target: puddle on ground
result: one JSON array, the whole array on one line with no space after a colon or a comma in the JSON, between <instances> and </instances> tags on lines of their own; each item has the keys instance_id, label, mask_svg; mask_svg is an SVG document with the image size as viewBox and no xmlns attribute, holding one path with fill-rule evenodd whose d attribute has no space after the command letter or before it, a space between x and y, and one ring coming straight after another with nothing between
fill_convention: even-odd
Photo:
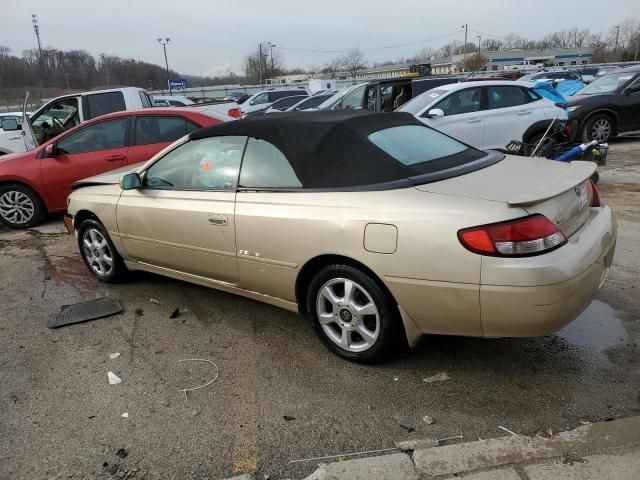
<instances>
[{"instance_id":1,"label":"puddle on ground","mask_svg":"<svg viewBox=\"0 0 640 480\"><path fill-rule=\"evenodd\" d=\"M96 281L88 270L81 258L78 256L76 257L47 257L47 262L45 271L49 279L53 284L58 285L64 284L72 286L81 293L85 293L96 290Z\"/></svg>"},{"instance_id":2,"label":"puddle on ground","mask_svg":"<svg viewBox=\"0 0 640 480\"><path fill-rule=\"evenodd\" d=\"M623 345L627 338L627 334L622 322L616 315L614 309L608 305L595 299L584 312L570 324L555 334L574 346L587 347L599 354L605 354L607 349L618 346Z\"/></svg>"}]
</instances>

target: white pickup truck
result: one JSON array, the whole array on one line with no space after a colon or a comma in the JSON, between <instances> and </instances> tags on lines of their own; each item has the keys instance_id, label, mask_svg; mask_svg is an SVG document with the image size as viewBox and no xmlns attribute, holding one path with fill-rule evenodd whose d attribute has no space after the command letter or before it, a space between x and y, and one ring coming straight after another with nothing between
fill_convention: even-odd
<instances>
[{"instance_id":1,"label":"white pickup truck","mask_svg":"<svg viewBox=\"0 0 640 480\"><path fill-rule=\"evenodd\" d=\"M132 87L125 87L67 95L50 100L29 116L25 114L20 122L13 119L2 121L2 127L0 131L0 155L25 152L71 128L78 124L101 115L118 111L153 107L153 100L143 89ZM22 125L27 117L33 131L35 143L31 141L28 129L23 129Z\"/></svg>"}]
</instances>

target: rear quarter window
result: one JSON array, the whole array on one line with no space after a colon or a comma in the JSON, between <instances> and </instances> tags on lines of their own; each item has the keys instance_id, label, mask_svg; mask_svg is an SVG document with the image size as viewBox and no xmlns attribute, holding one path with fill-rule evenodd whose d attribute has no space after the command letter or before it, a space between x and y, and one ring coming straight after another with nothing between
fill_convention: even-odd
<instances>
[{"instance_id":1,"label":"rear quarter window","mask_svg":"<svg viewBox=\"0 0 640 480\"><path fill-rule=\"evenodd\" d=\"M90 94L86 96L87 113L86 120L110 113L126 110L126 106L123 93L121 92L108 92L106 93Z\"/></svg>"}]
</instances>

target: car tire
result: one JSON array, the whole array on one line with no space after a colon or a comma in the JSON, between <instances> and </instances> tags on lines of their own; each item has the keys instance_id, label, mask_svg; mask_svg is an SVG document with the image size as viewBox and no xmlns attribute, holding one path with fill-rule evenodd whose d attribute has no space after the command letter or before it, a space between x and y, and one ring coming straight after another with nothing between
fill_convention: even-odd
<instances>
[{"instance_id":1,"label":"car tire","mask_svg":"<svg viewBox=\"0 0 640 480\"><path fill-rule=\"evenodd\" d=\"M395 302L376 279L359 269L349 265L335 264L324 268L316 274L309 287L307 299L308 310L313 315L315 330L323 342L331 351L348 360L365 363L375 363L388 359L403 349L402 335L403 331L400 316Z\"/></svg>"},{"instance_id":2,"label":"car tire","mask_svg":"<svg viewBox=\"0 0 640 480\"><path fill-rule=\"evenodd\" d=\"M0 222L14 229L34 227L42 223L47 215L47 211L39 195L29 187L25 185L17 183L11 183L0 186Z\"/></svg>"},{"instance_id":3,"label":"car tire","mask_svg":"<svg viewBox=\"0 0 640 480\"><path fill-rule=\"evenodd\" d=\"M599 143L606 143L611 139L614 133L614 122L611 116L607 114L595 114L588 119L584 125L581 136L584 142L589 142L596 139Z\"/></svg>"},{"instance_id":4,"label":"car tire","mask_svg":"<svg viewBox=\"0 0 640 480\"><path fill-rule=\"evenodd\" d=\"M78 246L82 257L88 269L98 280L108 283L116 283L124 279L128 271L121 257L117 251L104 226L99 222L93 219L87 219L82 222L78 228Z\"/></svg>"}]
</instances>

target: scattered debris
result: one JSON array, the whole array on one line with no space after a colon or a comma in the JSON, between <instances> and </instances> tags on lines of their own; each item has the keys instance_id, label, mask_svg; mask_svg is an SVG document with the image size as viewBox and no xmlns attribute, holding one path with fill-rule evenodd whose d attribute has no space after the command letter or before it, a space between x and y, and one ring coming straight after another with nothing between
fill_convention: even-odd
<instances>
[{"instance_id":1,"label":"scattered debris","mask_svg":"<svg viewBox=\"0 0 640 480\"><path fill-rule=\"evenodd\" d=\"M405 451L412 451L420 449L431 448L439 446L439 442L437 440L429 439L421 439L419 440L409 440L397 442L395 444L398 449Z\"/></svg>"},{"instance_id":2,"label":"scattered debris","mask_svg":"<svg viewBox=\"0 0 640 480\"><path fill-rule=\"evenodd\" d=\"M441 438L436 440L437 441L439 445L443 442L454 440L462 440L464 439L462 434L459 435L450 437Z\"/></svg>"},{"instance_id":3,"label":"scattered debris","mask_svg":"<svg viewBox=\"0 0 640 480\"><path fill-rule=\"evenodd\" d=\"M88 416L88 419L92 419L96 417L96 415L92 415Z\"/></svg>"},{"instance_id":4,"label":"scattered debris","mask_svg":"<svg viewBox=\"0 0 640 480\"><path fill-rule=\"evenodd\" d=\"M129 413L127 412L125 412L121 414L121 417L126 418L130 417L129 416Z\"/></svg>"},{"instance_id":5,"label":"scattered debris","mask_svg":"<svg viewBox=\"0 0 640 480\"><path fill-rule=\"evenodd\" d=\"M177 318L180 314L181 313L179 308L177 308L170 314L169 318L172 319L173 319Z\"/></svg>"},{"instance_id":6,"label":"scattered debris","mask_svg":"<svg viewBox=\"0 0 640 480\"><path fill-rule=\"evenodd\" d=\"M118 358L121 354L118 352L113 352L115 353L111 353L109 356L110 359L114 359Z\"/></svg>"},{"instance_id":7,"label":"scattered debris","mask_svg":"<svg viewBox=\"0 0 640 480\"><path fill-rule=\"evenodd\" d=\"M155 353L153 354L158 355L163 353L163 349L158 349L153 352Z\"/></svg>"},{"instance_id":8,"label":"scattered debris","mask_svg":"<svg viewBox=\"0 0 640 480\"><path fill-rule=\"evenodd\" d=\"M96 299L75 304L67 305L62 306L59 313L53 314L48 320L46 325L50 328L57 328L66 325L112 316L122 312L123 308L120 301L106 297Z\"/></svg>"},{"instance_id":9,"label":"scattered debris","mask_svg":"<svg viewBox=\"0 0 640 480\"><path fill-rule=\"evenodd\" d=\"M296 420L296 418L292 416L285 415L284 414L283 419L288 422L291 421Z\"/></svg>"},{"instance_id":10,"label":"scattered debris","mask_svg":"<svg viewBox=\"0 0 640 480\"><path fill-rule=\"evenodd\" d=\"M423 382L427 383L431 383L439 381L445 381L450 380L449 376L446 372L442 372L435 375L423 379Z\"/></svg>"},{"instance_id":11,"label":"scattered debris","mask_svg":"<svg viewBox=\"0 0 640 480\"><path fill-rule=\"evenodd\" d=\"M126 458L128 456L128 452L123 447L116 452L116 456L117 456L122 459Z\"/></svg>"},{"instance_id":12,"label":"scattered debris","mask_svg":"<svg viewBox=\"0 0 640 480\"><path fill-rule=\"evenodd\" d=\"M109 371L107 374L110 385L116 385L121 383L122 381L119 377L114 374L113 372Z\"/></svg>"},{"instance_id":13,"label":"scattered debris","mask_svg":"<svg viewBox=\"0 0 640 480\"><path fill-rule=\"evenodd\" d=\"M553 430L550 428L549 428L545 430L545 432L549 437L553 437Z\"/></svg>"},{"instance_id":14,"label":"scattered debris","mask_svg":"<svg viewBox=\"0 0 640 480\"><path fill-rule=\"evenodd\" d=\"M18 402L18 398L16 394L15 393L11 393L9 396L10 399L15 403L17 403Z\"/></svg>"},{"instance_id":15,"label":"scattered debris","mask_svg":"<svg viewBox=\"0 0 640 480\"><path fill-rule=\"evenodd\" d=\"M134 312L135 315L138 316L143 316L144 314L144 310L141 308L136 308Z\"/></svg>"},{"instance_id":16,"label":"scattered debris","mask_svg":"<svg viewBox=\"0 0 640 480\"><path fill-rule=\"evenodd\" d=\"M358 452L348 453L333 455L301 459L291 460L288 463L290 464L330 459L364 455L370 455L389 452L393 451L397 451L400 449L395 447L391 448L377 450L373 450Z\"/></svg>"},{"instance_id":17,"label":"scattered debris","mask_svg":"<svg viewBox=\"0 0 640 480\"><path fill-rule=\"evenodd\" d=\"M580 423L583 425L590 425L592 422L581 420L580 419Z\"/></svg>"},{"instance_id":18,"label":"scattered debris","mask_svg":"<svg viewBox=\"0 0 640 480\"><path fill-rule=\"evenodd\" d=\"M197 409L199 410L193 410L192 412L192 416L196 416L200 414L201 412L201 410Z\"/></svg>"},{"instance_id":19,"label":"scattered debris","mask_svg":"<svg viewBox=\"0 0 640 480\"><path fill-rule=\"evenodd\" d=\"M399 377L393 377L393 381L399 381Z\"/></svg>"},{"instance_id":20,"label":"scattered debris","mask_svg":"<svg viewBox=\"0 0 640 480\"><path fill-rule=\"evenodd\" d=\"M52 277L49 275L45 275L45 280L51 280Z\"/></svg>"},{"instance_id":21,"label":"scattered debris","mask_svg":"<svg viewBox=\"0 0 640 480\"><path fill-rule=\"evenodd\" d=\"M436 420L432 417L427 415L423 417L423 421L428 425L431 425L436 423Z\"/></svg>"},{"instance_id":22,"label":"scattered debris","mask_svg":"<svg viewBox=\"0 0 640 480\"><path fill-rule=\"evenodd\" d=\"M518 435L514 432L502 426L498 426L498 428L514 436L516 436Z\"/></svg>"},{"instance_id":23,"label":"scattered debris","mask_svg":"<svg viewBox=\"0 0 640 480\"><path fill-rule=\"evenodd\" d=\"M401 424L398 425L408 433L411 433L415 431L415 428Z\"/></svg>"},{"instance_id":24,"label":"scattered debris","mask_svg":"<svg viewBox=\"0 0 640 480\"><path fill-rule=\"evenodd\" d=\"M158 300L154 298L149 298L149 302L157 305L161 305L161 302Z\"/></svg>"},{"instance_id":25,"label":"scattered debris","mask_svg":"<svg viewBox=\"0 0 640 480\"><path fill-rule=\"evenodd\" d=\"M204 384L199 386L181 389L178 389L178 391L183 393L186 400L187 396L187 392L196 390L204 388L210 385L215 382L219 375L219 369L217 365L213 362L209 360L205 359L182 359L177 362L205 362L209 363L214 366L216 370L215 375L212 379Z\"/></svg>"}]
</instances>

